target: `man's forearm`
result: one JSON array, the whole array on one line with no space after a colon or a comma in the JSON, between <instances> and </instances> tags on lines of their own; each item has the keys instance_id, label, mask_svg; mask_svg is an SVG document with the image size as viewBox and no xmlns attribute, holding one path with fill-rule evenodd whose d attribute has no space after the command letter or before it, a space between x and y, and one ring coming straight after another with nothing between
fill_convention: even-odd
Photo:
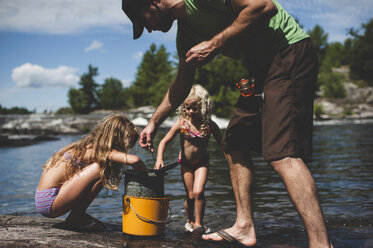
<instances>
[{"instance_id":1,"label":"man's forearm","mask_svg":"<svg viewBox=\"0 0 373 248\"><path fill-rule=\"evenodd\" d=\"M162 102L158 107L151 118L149 122L149 124L150 124L154 125L155 129L159 129L158 128L163 121L180 105L187 96L189 92L192 85L193 84L178 84L176 79L175 81L169 88Z\"/></svg>"},{"instance_id":2,"label":"man's forearm","mask_svg":"<svg viewBox=\"0 0 373 248\"><path fill-rule=\"evenodd\" d=\"M154 113L151 118L149 122L149 124L150 124L154 125L157 130L159 126L166 118L167 118L172 111L172 105L168 99L169 99L169 90L171 89L168 89L168 90L160 105L159 105Z\"/></svg>"},{"instance_id":3,"label":"man's forearm","mask_svg":"<svg viewBox=\"0 0 373 248\"><path fill-rule=\"evenodd\" d=\"M179 62L178 74L175 80L171 85L161 103L156 110L150 120L148 125L153 125L156 131L160 125L169 115L171 113L182 103L189 93L192 86L194 77L195 69L191 65L187 64L182 58Z\"/></svg>"}]
</instances>

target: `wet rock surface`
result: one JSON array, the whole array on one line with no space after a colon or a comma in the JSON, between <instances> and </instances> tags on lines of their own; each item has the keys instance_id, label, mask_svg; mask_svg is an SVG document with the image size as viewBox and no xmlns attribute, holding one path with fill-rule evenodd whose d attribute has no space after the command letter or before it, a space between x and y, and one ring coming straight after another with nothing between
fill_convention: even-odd
<instances>
[{"instance_id":1,"label":"wet rock surface","mask_svg":"<svg viewBox=\"0 0 373 248\"><path fill-rule=\"evenodd\" d=\"M62 219L52 219L26 216L0 215L0 247L74 247L162 247L195 247L191 242L184 244L185 240L178 242L174 240L167 240L162 237L150 238L142 238L134 237L123 234L121 230L122 226L118 224L105 224L106 228L104 231L95 233L82 233L63 229Z\"/></svg>"},{"instance_id":2,"label":"wet rock surface","mask_svg":"<svg viewBox=\"0 0 373 248\"><path fill-rule=\"evenodd\" d=\"M189 233L179 230L176 234L173 230L177 228L172 224L166 226L166 231L164 235L151 237L132 236L123 234L121 224L113 224L105 223L106 228L104 231L93 233L86 233L73 231L64 229L63 224L63 219L52 219L41 217L10 215L0 215L0 247L44 247L68 248L75 247L108 247L115 248L119 247L152 248L161 248L165 247L176 248L190 248L194 247L203 248L222 248L239 247L232 244L217 242L208 242L200 240L200 235L196 233ZM334 247L357 248L366 248L373 247L373 236L371 230L371 220L366 223L361 220L355 220L355 224L349 221L344 220L340 222L336 221L331 222L327 222L330 237ZM258 241L256 248L296 248L307 247L307 241L305 230L293 227L272 228L270 232L263 230L259 226L257 235ZM221 227L221 222L227 222L222 218L219 222ZM359 233L357 229L361 229Z\"/></svg>"},{"instance_id":3,"label":"wet rock surface","mask_svg":"<svg viewBox=\"0 0 373 248\"><path fill-rule=\"evenodd\" d=\"M63 219L52 219L40 217L8 215L0 215L0 247L10 248L11 247L32 247L38 248L51 247L55 248L88 247L106 247L115 248L124 247L147 248L161 248L165 247L176 248L209 248L238 247L233 244L202 241L198 233L191 233L181 232L168 236L166 231L165 235L160 236L148 237L134 236L123 234L121 224L111 224L105 223L106 230L100 232L90 233L77 232L64 229L63 224ZM306 246L287 245L285 240L272 239L274 237L263 237L265 242L258 243L255 247L270 248L299 248ZM273 244L266 244L268 242Z\"/></svg>"}]
</instances>

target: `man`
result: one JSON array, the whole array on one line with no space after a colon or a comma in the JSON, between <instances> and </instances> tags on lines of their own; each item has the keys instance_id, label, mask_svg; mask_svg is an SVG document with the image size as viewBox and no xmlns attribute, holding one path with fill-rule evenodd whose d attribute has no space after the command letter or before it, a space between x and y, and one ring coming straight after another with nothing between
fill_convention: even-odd
<instances>
[{"instance_id":1,"label":"man","mask_svg":"<svg viewBox=\"0 0 373 248\"><path fill-rule=\"evenodd\" d=\"M256 78L256 91L263 92L266 100L262 101L256 97L240 97L223 138L223 148L230 167L232 186L235 194L237 210L236 221L232 227L210 234L201 236L204 240L237 242L245 246L254 246L257 242L252 213L251 194L253 179L253 166L249 150L262 150L264 159L273 166L283 180L290 196L304 223L309 237L309 247L315 248L332 247L329 242L322 212L319 202L315 182L305 162L311 158L312 148L312 120L313 98L318 70L317 57L309 37L298 25L291 16L287 14L276 0L122 0L122 8L132 22L134 39L140 38L145 26L149 33L155 30L166 32L171 28L173 21L178 21L177 46L179 58L178 72L175 80L169 88L164 98L140 136L140 146L154 151L152 141L160 125L182 102L188 94L194 80L195 68L207 64L219 53L238 58L241 57L247 66L249 74Z\"/></svg>"}]
</instances>

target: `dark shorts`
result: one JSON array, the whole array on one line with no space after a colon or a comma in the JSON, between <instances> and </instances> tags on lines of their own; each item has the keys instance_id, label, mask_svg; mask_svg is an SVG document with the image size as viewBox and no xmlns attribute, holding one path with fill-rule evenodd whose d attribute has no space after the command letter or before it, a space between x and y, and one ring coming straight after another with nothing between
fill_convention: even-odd
<instances>
[{"instance_id":1,"label":"dark shorts","mask_svg":"<svg viewBox=\"0 0 373 248\"><path fill-rule=\"evenodd\" d=\"M284 48L275 55L269 67L268 71L264 73L262 82L255 81L263 90L265 98L263 102L257 97L253 97L245 98L240 96L234 110L228 126L224 134L222 142L222 147L225 152L237 150L262 152L265 161L275 161L288 157L301 158L305 161L312 160L313 113L313 104L318 72L318 60L317 55L310 39L308 38Z\"/></svg>"}]
</instances>

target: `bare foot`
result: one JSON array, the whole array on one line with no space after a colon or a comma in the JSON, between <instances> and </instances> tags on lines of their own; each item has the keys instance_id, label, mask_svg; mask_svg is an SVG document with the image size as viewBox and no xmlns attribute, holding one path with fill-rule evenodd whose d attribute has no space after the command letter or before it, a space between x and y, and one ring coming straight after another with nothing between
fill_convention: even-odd
<instances>
[{"instance_id":1,"label":"bare foot","mask_svg":"<svg viewBox=\"0 0 373 248\"><path fill-rule=\"evenodd\" d=\"M217 242L225 240L230 242L232 243L236 242L248 247L253 246L256 244L256 235L254 229L251 231L252 233L248 230L244 229L239 229L234 227L230 227L232 228L225 229L214 233L202 235L202 239L204 240L211 241L215 241Z\"/></svg>"}]
</instances>

